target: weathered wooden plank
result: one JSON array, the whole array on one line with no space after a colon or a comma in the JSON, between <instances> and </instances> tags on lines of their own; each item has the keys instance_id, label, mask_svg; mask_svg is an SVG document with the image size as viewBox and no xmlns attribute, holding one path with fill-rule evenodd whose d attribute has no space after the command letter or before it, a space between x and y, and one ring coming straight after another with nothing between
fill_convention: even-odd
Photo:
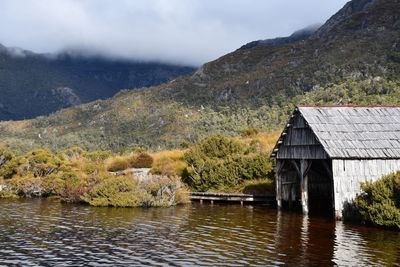
<instances>
[{"instance_id":1,"label":"weathered wooden plank","mask_svg":"<svg viewBox=\"0 0 400 267\"><path fill-rule=\"evenodd\" d=\"M334 183L334 199L336 214L340 216L346 202L352 202L353 200L361 191L360 187L361 183L369 181L375 181L383 176L400 170L400 160L393 160L371 159L369 160L332 160L332 167Z\"/></svg>"}]
</instances>

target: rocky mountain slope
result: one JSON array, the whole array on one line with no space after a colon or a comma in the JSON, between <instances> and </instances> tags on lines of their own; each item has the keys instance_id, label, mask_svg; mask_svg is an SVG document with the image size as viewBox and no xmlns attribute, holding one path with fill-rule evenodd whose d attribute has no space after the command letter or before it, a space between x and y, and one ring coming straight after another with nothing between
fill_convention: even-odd
<instances>
[{"instance_id":1,"label":"rocky mountain slope","mask_svg":"<svg viewBox=\"0 0 400 267\"><path fill-rule=\"evenodd\" d=\"M248 49L259 46L271 46L289 44L305 40L308 38L319 29L322 25L320 24L314 24L316 25L311 25L303 29L299 30L295 32L291 35L287 37L280 37L272 39L260 40L251 42L241 47L240 49Z\"/></svg>"},{"instance_id":2,"label":"rocky mountain slope","mask_svg":"<svg viewBox=\"0 0 400 267\"><path fill-rule=\"evenodd\" d=\"M178 78L173 81L146 90L124 91L111 99L78 106L60 111L48 117L16 122L0 123L1 141L16 149L23 150L38 146L46 146L56 150L70 146L79 145L89 149L97 148L118 150L138 146L143 146L155 149L174 146L193 141L204 135L215 133L236 134L248 127L256 127L262 129L277 129L282 125L295 104L349 103L364 104L400 104L400 0L353 0L347 4L321 27L307 38L281 44L264 44L239 49L199 68L195 73Z\"/></svg>"},{"instance_id":3,"label":"rocky mountain slope","mask_svg":"<svg viewBox=\"0 0 400 267\"><path fill-rule=\"evenodd\" d=\"M119 60L111 60L95 57L88 57L66 53L54 55L37 54L17 48L8 48L0 45L0 120L31 118L40 115L45 115L63 108L78 104L111 97L123 88L137 88L157 85L189 72L194 68L153 63L130 62Z\"/></svg>"}]
</instances>

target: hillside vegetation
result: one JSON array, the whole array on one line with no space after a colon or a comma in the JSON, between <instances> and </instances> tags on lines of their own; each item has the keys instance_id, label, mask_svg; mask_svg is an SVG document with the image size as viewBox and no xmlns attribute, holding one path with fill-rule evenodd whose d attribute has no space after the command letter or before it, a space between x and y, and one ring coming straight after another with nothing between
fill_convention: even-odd
<instances>
[{"instance_id":1,"label":"hillside vegetation","mask_svg":"<svg viewBox=\"0 0 400 267\"><path fill-rule=\"evenodd\" d=\"M42 147L57 151L76 145L89 150L102 149L116 151L140 148L156 150L185 147L210 134L239 135L244 129L255 128L267 131L280 129L295 106L299 104L315 105L336 104L400 104L400 18L398 13L400 2L393 0L353 0L310 36L276 43L263 42L242 48L203 66L194 73L153 88L131 91L123 91L111 99L81 105L59 111L47 117L41 117L31 120L0 123L0 141L18 153Z\"/></svg>"},{"instance_id":2,"label":"hillside vegetation","mask_svg":"<svg viewBox=\"0 0 400 267\"><path fill-rule=\"evenodd\" d=\"M221 135L209 137L186 149L165 151L149 152L139 149L119 154L115 154L110 151L101 150L90 152L78 147L69 148L56 153L43 149L37 149L18 155L5 148L0 148L0 198L37 197L57 197L64 201L87 203L94 206L110 206L125 207L148 206L168 206L184 203L188 200L187 190L240 192L264 194L268 193L273 194L273 167L272 160L265 154L270 153L278 134L257 133L253 130L251 135L233 138L229 138ZM141 175L133 170L144 168L151 169L150 174ZM219 176L211 177L214 172Z\"/></svg>"}]
</instances>

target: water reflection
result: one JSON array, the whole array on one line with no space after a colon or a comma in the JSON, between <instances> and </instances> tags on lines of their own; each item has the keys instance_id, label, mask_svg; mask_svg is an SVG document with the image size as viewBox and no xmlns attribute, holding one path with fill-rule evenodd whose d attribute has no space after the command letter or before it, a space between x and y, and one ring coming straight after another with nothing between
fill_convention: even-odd
<instances>
[{"instance_id":1,"label":"water reflection","mask_svg":"<svg viewBox=\"0 0 400 267\"><path fill-rule=\"evenodd\" d=\"M351 265L353 266L358 265L369 266L373 265L388 266L400 266L400 233L386 230L379 230L363 227L358 227L337 222L335 230L336 238L335 237L334 260L338 265Z\"/></svg>"},{"instance_id":2,"label":"water reflection","mask_svg":"<svg viewBox=\"0 0 400 267\"><path fill-rule=\"evenodd\" d=\"M86 206L62 204L56 201L46 200L30 200L12 201L0 200L0 265L46 266L93 265L113 266L117 265L188 266L277 266L285 264L299 266L320 265L324 266L339 265L400 265L400 233L337 223L323 218L307 217L292 213L281 213L267 207L190 205L164 209L133 209L95 208Z\"/></svg>"}]
</instances>

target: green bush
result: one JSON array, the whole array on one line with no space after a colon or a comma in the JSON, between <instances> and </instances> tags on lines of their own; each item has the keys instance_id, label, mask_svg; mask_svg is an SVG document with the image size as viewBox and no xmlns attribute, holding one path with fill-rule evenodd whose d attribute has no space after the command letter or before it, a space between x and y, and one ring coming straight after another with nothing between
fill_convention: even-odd
<instances>
[{"instance_id":1,"label":"green bush","mask_svg":"<svg viewBox=\"0 0 400 267\"><path fill-rule=\"evenodd\" d=\"M400 172L398 172L384 177L375 182L362 184L363 193L357 196L355 200L355 206L359 213L363 221L363 222L377 226L393 227L394 228L400 229Z\"/></svg>"},{"instance_id":2,"label":"green bush","mask_svg":"<svg viewBox=\"0 0 400 267\"><path fill-rule=\"evenodd\" d=\"M46 181L47 188L51 188L55 195L59 196L64 200L68 202L79 202L81 197L86 191L86 180L79 176L77 172L71 170L69 171L61 172L57 175L53 175L49 177Z\"/></svg>"},{"instance_id":3,"label":"green bush","mask_svg":"<svg viewBox=\"0 0 400 267\"><path fill-rule=\"evenodd\" d=\"M207 137L199 142L194 148L197 154L202 157L213 158L219 158L219 159L228 157L235 154L241 154L245 151L241 144L227 137L220 135L214 135L216 136ZM192 153L187 153L185 157L190 157ZM192 147L191 151L192 150L194 152Z\"/></svg>"},{"instance_id":4,"label":"green bush","mask_svg":"<svg viewBox=\"0 0 400 267\"><path fill-rule=\"evenodd\" d=\"M60 167L62 163L61 159L54 155L51 151L44 149L38 149L30 152L23 157L21 166L19 169L19 174L23 176L30 172L35 177L41 177L49 175L57 171Z\"/></svg>"},{"instance_id":5,"label":"green bush","mask_svg":"<svg viewBox=\"0 0 400 267\"><path fill-rule=\"evenodd\" d=\"M211 189L219 189L231 186L236 186L246 180L261 178L267 178L272 177L273 171L272 161L267 154L245 154L249 150L242 145L226 137L220 136L215 136L204 139L185 153L184 158L189 167L183 172L183 181L189 185L193 189L197 191L207 191Z\"/></svg>"},{"instance_id":6,"label":"green bush","mask_svg":"<svg viewBox=\"0 0 400 267\"><path fill-rule=\"evenodd\" d=\"M51 189L47 188L48 187L45 188L42 183L42 177L36 177L31 174L29 174L22 177L18 177L11 179L9 183L7 185L11 191L20 196L29 197L38 197L47 196L51 194Z\"/></svg>"},{"instance_id":7,"label":"green bush","mask_svg":"<svg viewBox=\"0 0 400 267\"><path fill-rule=\"evenodd\" d=\"M85 153L85 157L93 161L101 161L106 159L112 156L114 154L111 151L107 150L98 150L94 151Z\"/></svg>"},{"instance_id":8,"label":"green bush","mask_svg":"<svg viewBox=\"0 0 400 267\"><path fill-rule=\"evenodd\" d=\"M275 192L275 185L273 180L269 179L256 179L254 180L248 180L244 182L240 191L246 194L263 195L269 194L274 196Z\"/></svg>"},{"instance_id":9,"label":"green bush","mask_svg":"<svg viewBox=\"0 0 400 267\"><path fill-rule=\"evenodd\" d=\"M131 167L136 168L151 168L153 164L154 160L150 155L144 152L143 152L138 155L134 157L131 163Z\"/></svg>"},{"instance_id":10,"label":"green bush","mask_svg":"<svg viewBox=\"0 0 400 267\"><path fill-rule=\"evenodd\" d=\"M138 184L130 178L124 177L111 177L106 179L95 186L81 198L91 205L96 206L103 206L126 207L136 207L141 206L147 201L145 200L151 199L151 195L145 191L139 188Z\"/></svg>"},{"instance_id":11,"label":"green bush","mask_svg":"<svg viewBox=\"0 0 400 267\"><path fill-rule=\"evenodd\" d=\"M69 160L72 159L81 157L86 153L82 148L75 146L61 151L59 154L61 158Z\"/></svg>"},{"instance_id":12,"label":"green bush","mask_svg":"<svg viewBox=\"0 0 400 267\"><path fill-rule=\"evenodd\" d=\"M13 153L6 149L0 149L0 177L5 178L3 179L8 179L12 178L12 176L16 174L17 170L17 168L19 165L19 158L14 155Z\"/></svg>"}]
</instances>

